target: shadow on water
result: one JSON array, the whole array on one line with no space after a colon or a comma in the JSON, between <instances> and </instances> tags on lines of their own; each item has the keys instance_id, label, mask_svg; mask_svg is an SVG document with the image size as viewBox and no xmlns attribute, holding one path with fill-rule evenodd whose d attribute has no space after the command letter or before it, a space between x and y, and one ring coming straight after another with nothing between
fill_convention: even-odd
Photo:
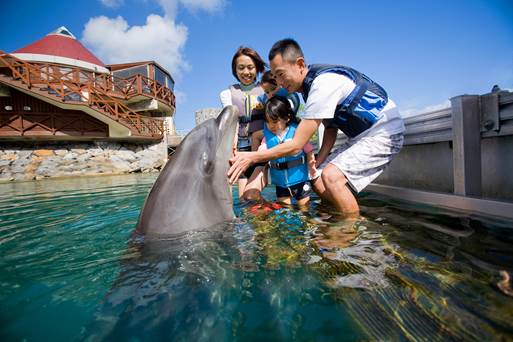
<instances>
[{"instance_id":1,"label":"shadow on water","mask_svg":"<svg viewBox=\"0 0 513 342\"><path fill-rule=\"evenodd\" d=\"M513 340L513 298L506 294L512 283L504 277L513 274L513 236L510 222L399 202L371 194L361 195L362 217L352 222L337 222L330 208L315 201L307 212L286 208L259 209L247 204L235 204L237 221L159 241L146 241L131 237L140 209L156 175L134 175L0 185L0 328L0 338L4 341L28 339L35 341L84 339L89 340L296 340L339 341L382 340L453 340L458 341ZM265 198L273 198L273 189L266 189Z\"/></svg>"}]
</instances>

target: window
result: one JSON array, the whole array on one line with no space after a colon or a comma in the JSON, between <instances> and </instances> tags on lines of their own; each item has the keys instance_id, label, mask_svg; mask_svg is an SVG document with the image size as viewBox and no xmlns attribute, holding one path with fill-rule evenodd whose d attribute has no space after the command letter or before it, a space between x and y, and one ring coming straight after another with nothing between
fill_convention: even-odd
<instances>
[{"instance_id":1,"label":"window","mask_svg":"<svg viewBox=\"0 0 513 342\"><path fill-rule=\"evenodd\" d=\"M139 66L120 70L114 71L113 70L113 75L116 77L123 78L125 79L133 76L137 74L140 74L148 78L148 74L147 65L142 65L144 66Z\"/></svg>"},{"instance_id":2,"label":"window","mask_svg":"<svg viewBox=\"0 0 513 342\"><path fill-rule=\"evenodd\" d=\"M166 79L168 78L167 76L159 67L155 66L154 65L155 71L155 80L161 85L166 86Z\"/></svg>"},{"instance_id":3,"label":"window","mask_svg":"<svg viewBox=\"0 0 513 342\"><path fill-rule=\"evenodd\" d=\"M155 64L155 80L160 84L172 90L173 90L174 84L174 83L170 77L170 76L157 66Z\"/></svg>"}]
</instances>

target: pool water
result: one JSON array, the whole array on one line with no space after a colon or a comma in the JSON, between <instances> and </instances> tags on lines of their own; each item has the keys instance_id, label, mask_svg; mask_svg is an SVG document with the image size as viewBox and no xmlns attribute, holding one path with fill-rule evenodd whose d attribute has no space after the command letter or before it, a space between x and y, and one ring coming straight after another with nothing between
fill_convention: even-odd
<instances>
[{"instance_id":1,"label":"pool water","mask_svg":"<svg viewBox=\"0 0 513 342\"><path fill-rule=\"evenodd\" d=\"M309 210L263 207L234 203L237 220L211 227L207 231L184 234L165 241L151 243L131 236L143 202L157 174L122 175L0 184L0 341L141 340L198 341L284 341L440 340L469 341L513 340L513 291L506 277L513 274L513 223L397 201L365 192L360 196L361 218L352 222L338 222L329 208L315 198ZM263 195L274 200L273 188L268 188Z\"/></svg>"}]
</instances>

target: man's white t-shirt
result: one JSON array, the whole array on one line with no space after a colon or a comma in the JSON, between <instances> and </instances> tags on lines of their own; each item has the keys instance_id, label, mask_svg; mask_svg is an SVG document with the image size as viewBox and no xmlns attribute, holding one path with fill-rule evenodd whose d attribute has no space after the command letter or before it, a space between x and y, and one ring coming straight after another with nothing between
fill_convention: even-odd
<instances>
[{"instance_id":1,"label":"man's white t-shirt","mask_svg":"<svg viewBox=\"0 0 513 342\"><path fill-rule=\"evenodd\" d=\"M356 85L351 79L343 75L327 72L316 77L312 83L305 106L305 111L302 119L333 119L336 106L340 103L349 95ZM388 102L381 112L382 117L369 129L363 132L355 138L359 138L369 134L384 134L391 135L403 132L405 128L399 112L394 102L390 98Z\"/></svg>"}]
</instances>

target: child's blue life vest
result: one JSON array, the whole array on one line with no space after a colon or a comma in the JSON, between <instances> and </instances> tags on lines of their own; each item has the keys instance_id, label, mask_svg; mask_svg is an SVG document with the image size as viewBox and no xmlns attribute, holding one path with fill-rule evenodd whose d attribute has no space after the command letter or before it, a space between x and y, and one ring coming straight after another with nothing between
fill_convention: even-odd
<instances>
[{"instance_id":1,"label":"child's blue life vest","mask_svg":"<svg viewBox=\"0 0 513 342\"><path fill-rule=\"evenodd\" d=\"M283 157L270 161L270 168L271 182L276 185L283 187L289 187L299 183L308 181L309 179L306 156L303 150L301 152L293 156ZM287 131L282 140L268 129L267 125L264 125L264 136L266 140L266 144L269 149L279 144L292 139L297 128L297 123L290 123L287 129Z\"/></svg>"},{"instance_id":2,"label":"child's blue life vest","mask_svg":"<svg viewBox=\"0 0 513 342\"><path fill-rule=\"evenodd\" d=\"M356 85L352 92L344 99L337 104L332 122L333 125L339 129L350 138L354 137L368 129L382 117L381 111L388 102L388 96L385 90L378 84L365 75L351 68L340 65L334 65L314 64L309 66L309 70L303 82L302 95L305 102L306 103L311 86L315 78L321 74L329 72L339 74L347 77L353 81Z\"/></svg>"}]
</instances>

